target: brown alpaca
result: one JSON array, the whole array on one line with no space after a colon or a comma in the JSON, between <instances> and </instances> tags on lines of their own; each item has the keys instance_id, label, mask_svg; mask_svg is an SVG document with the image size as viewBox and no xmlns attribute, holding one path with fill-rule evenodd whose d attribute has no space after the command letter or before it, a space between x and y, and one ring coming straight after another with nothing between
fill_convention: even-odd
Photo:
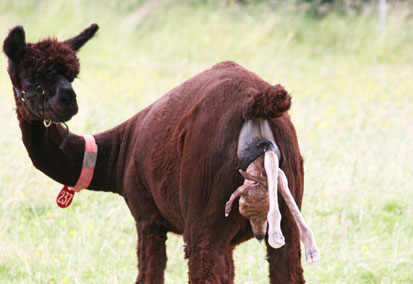
<instances>
[{"instance_id":1,"label":"brown alpaca","mask_svg":"<svg viewBox=\"0 0 413 284\"><path fill-rule=\"evenodd\" d=\"M222 62L188 80L125 122L107 131L94 135L98 148L97 159L93 177L88 189L118 193L124 198L136 222L138 237L137 249L139 274L136 283L163 283L167 258L165 248L167 232L183 234L190 283L233 283L234 269L232 254L236 245L254 236L250 223L235 210L225 219L223 212L227 201L235 189L243 183L243 177L238 173L239 168L245 169L256 159L268 150L274 150L280 157L279 164L288 179L292 197L300 208L303 194L303 161L300 153L294 128L287 113L292 99L280 85L272 86L251 72L232 62ZM13 86L17 114L24 144L35 167L56 181L72 187L76 184L82 169L85 143L82 137L70 132L66 138L66 129L60 124L69 120L78 110L75 93L71 85L80 70L76 52L97 32L98 26L94 24L79 35L62 43L50 38L34 44L26 43L23 27L19 26L12 29L4 42L3 49L9 60L8 70ZM284 200L280 198L278 204L282 216L281 225L286 245L278 249L271 247L266 239L271 283L304 283L300 256L299 230ZM261 135L264 128L267 135ZM269 147L272 142L276 149Z\"/></svg>"}]
</instances>

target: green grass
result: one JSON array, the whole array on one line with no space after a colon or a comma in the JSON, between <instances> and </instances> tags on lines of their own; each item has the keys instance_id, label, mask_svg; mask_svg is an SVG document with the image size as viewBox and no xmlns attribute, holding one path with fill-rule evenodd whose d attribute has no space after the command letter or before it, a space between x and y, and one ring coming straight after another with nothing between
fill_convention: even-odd
<instances>
[{"instance_id":1,"label":"green grass","mask_svg":"<svg viewBox=\"0 0 413 284\"><path fill-rule=\"evenodd\" d=\"M101 28L97 37L88 43L79 53L82 69L79 79L74 82L81 112L68 124L75 133L97 133L122 122L181 82L220 61L234 60L272 83L282 83L293 95L292 119L297 129L306 169L303 215L315 234L321 253L321 262L313 268L303 263L307 283L413 283L413 220L412 216L413 134L413 23L411 19L412 7L389 7L386 33L380 34L376 7L369 7L356 16L345 16L333 13L321 19L314 19L302 8L294 8L290 2L241 7L233 4L206 3L193 1L165 4L146 10L138 3L127 1L120 3L79 0L79 11L74 11L72 1L0 1L0 38L4 39L9 28L18 24L24 25L28 41L36 41L50 34L62 39L72 36L93 22L98 22ZM61 186L34 169L23 146L14 109L11 86L6 70L6 57L1 55L0 60L0 205L0 283L133 283L137 274L135 249L136 237L134 222L122 198L116 195L85 191L78 195L70 208L63 210L55 206L55 197ZM235 253L236 283L268 283L268 266L265 260L265 247L253 239L237 247ZM187 270L181 237L169 233L166 283L187 283Z\"/></svg>"}]
</instances>

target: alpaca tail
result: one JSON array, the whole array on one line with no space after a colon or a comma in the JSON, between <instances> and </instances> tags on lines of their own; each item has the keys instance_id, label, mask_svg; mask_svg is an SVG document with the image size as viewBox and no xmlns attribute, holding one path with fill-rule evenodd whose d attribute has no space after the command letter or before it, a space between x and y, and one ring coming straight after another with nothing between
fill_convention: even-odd
<instances>
[{"instance_id":1,"label":"alpaca tail","mask_svg":"<svg viewBox=\"0 0 413 284\"><path fill-rule=\"evenodd\" d=\"M247 105L246 116L247 119L260 118L273 118L280 117L284 112L288 111L291 105L291 97L288 93L282 86L278 84L279 85L269 86L262 91L252 97Z\"/></svg>"}]
</instances>

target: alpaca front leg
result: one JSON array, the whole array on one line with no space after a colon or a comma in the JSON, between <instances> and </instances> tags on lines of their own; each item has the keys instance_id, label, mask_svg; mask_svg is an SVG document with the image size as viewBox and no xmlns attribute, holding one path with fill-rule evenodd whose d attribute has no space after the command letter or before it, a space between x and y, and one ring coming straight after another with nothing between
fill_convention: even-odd
<instances>
[{"instance_id":1,"label":"alpaca front leg","mask_svg":"<svg viewBox=\"0 0 413 284\"><path fill-rule=\"evenodd\" d=\"M167 238L166 235L166 231L157 225L141 225L137 224L138 236L138 243L137 248L139 274L135 284L160 284L164 283L164 271L166 267L166 262L167 260L165 242Z\"/></svg>"},{"instance_id":2,"label":"alpaca front leg","mask_svg":"<svg viewBox=\"0 0 413 284\"><path fill-rule=\"evenodd\" d=\"M297 225L300 233L300 237L303 243L305 248L306 260L309 264L313 264L320 259L320 254L316 244L314 236L312 230L307 226L301 213L293 197L292 196L288 187L288 181L286 176L284 172L279 168L279 185L280 191L285 202L294 218L295 222Z\"/></svg>"}]
</instances>

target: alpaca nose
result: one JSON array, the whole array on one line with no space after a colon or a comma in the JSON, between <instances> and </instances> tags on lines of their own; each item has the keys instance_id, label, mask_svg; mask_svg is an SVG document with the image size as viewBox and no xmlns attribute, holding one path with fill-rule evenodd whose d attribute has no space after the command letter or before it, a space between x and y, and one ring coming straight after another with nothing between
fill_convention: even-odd
<instances>
[{"instance_id":1,"label":"alpaca nose","mask_svg":"<svg viewBox=\"0 0 413 284\"><path fill-rule=\"evenodd\" d=\"M265 235L260 234L256 234L254 235L257 240L261 243L265 236Z\"/></svg>"},{"instance_id":2,"label":"alpaca nose","mask_svg":"<svg viewBox=\"0 0 413 284\"><path fill-rule=\"evenodd\" d=\"M63 104L69 106L73 105L74 101L75 101L76 95L72 87L66 86L59 88L58 97L58 101Z\"/></svg>"},{"instance_id":3,"label":"alpaca nose","mask_svg":"<svg viewBox=\"0 0 413 284\"><path fill-rule=\"evenodd\" d=\"M265 151L269 150L268 149L268 142L266 141L261 141L256 144L257 148L261 148Z\"/></svg>"}]
</instances>

